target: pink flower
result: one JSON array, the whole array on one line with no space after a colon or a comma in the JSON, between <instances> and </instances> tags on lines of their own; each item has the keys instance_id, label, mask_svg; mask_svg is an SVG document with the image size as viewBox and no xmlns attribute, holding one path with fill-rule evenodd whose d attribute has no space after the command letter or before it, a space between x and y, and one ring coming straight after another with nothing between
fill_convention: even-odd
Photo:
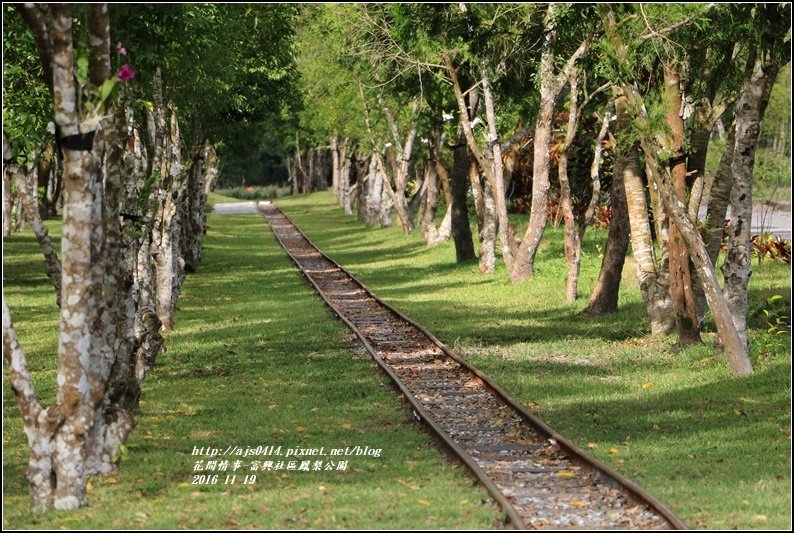
<instances>
[{"instance_id":1,"label":"pink flower","mask_svg":"<svg viewBox=\"0 0 794 533\"><path fill-rule=\"evenodd\" d=\"M121 42L118 42L116 46L116 51L121 55L127 55L127 51L126 48L124 48Z\"/></svg>"},{"instance_id":2,"label":"pink flower","mask_svg":"<svg viewBox=\"0 0 794 533\"><path fill-rule=\"evenodd\" d=\"M136 73L129 65L125 63L116 73L115 75L119 78L126 83L134 77Z\"/></svg>"}]
</instances>

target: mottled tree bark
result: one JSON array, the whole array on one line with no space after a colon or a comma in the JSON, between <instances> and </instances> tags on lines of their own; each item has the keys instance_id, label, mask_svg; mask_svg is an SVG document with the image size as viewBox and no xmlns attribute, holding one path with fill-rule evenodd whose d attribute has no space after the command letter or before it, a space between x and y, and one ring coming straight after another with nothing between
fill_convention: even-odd
<instances>
[{"instance_id":1,"label":"mottled tree bark","mask_svg":"<svg viewBox=\"0 0 794 533\"><path fill-rule=\"evenodd\" d=\"M495 254L496 234L496 209L494 193L489 182L487 180L482 184L483 206L483 225L480 234L480 245L479 249L480 273L493 273L495 269L496 258ZM472 177L472 181L481 179L479 175Z\"/></svg>"},{"instance_id":2,"label":"mottled tree bark","mask_svg":"<svg viewBox=\"0 0 794 533\"><path fill-rule=\"evenodd\" d=\"M733 177L733 184L730 195L731 220L726 232L727 250L725 261L722 267L725 283L725 292L730 312L742 343L747 347L748 341L747 328L748 288L751 271L752 244L750 239L752 212L752 191L754 162L761 121L767 106L773 86L779 70L778 57L771 51L758 56L751 77L736 103L734 129L735 142L731 170ZM782 43L786 33L784 29L776 38ZM777 13L774 8L766 7L767 10Z\"/></svg>"},{"instance_id":3,"label":"mottled tree bark","mask_svg":"<svg viewBox=\"0 0 794 533\"><path fill-rule=\"evenodd\" d=\"M206 198L213 189L216 181L220 172L220 162L219 157L215 149L212 145L207 144L205 151L206 151L205 165L206 171L204 179L204 197L206 202ZM206 235L206 223L203 232ZM205 213L206 211L206 204L205 206Z\"/></svg>"},{"instance_id":4,"label":"mottled tree bark","mask_svg":"<svg viewBox=\"0 0 794 533\"><path fill-rule=\"evenodd\" d=\"M94 154L85 137L80 135L77 95L73 72L72 28L71 7L63 5L53 5L51 31L55 121L62 137L80 138L83 143L76 150L67 148L63 150L64 172L64 202L62 248L62 296L58 358L58 386L56 404L60 410L61 422L53 437L52 474L54 478L53 506L60 510L72 509L83 505L86 496L85 449L86 435L93 423L94 412L88 372L92 362L91 344L93 320L99 304L92 277L92 251L95 244L94 196L97 179Z\"/></svg>"},{"instance_id":5,"label":"mottled tree bark","mask_svg":"<svg viewBox=\"0 0 794 533\"><path fill-rule=\"evenodd\" d=\"M574 209L570 181L568 175L568 163L576 133L579 115L578 98L578 72L574 70L569 80L570 107L568 113L567 129L562 149L560 150L558 164L558 177L560 185L560 205L564 222L564 249L567 265L567 274L564 294L566 302L574 302L577 297L577 293L581 255L581 241L583 234L580 233Z\"/></svg>"},{"instance_id":6,"label":"mottled tree bark","mask_svg":"<svg viewBox=\"0 0 794 533\"><path fill-rule=\"evenodd\" d=\"M468 176L472 193L473 204L477 223L477 234L481 242L483 229L485 222L485 211L483 185L481 179L478 164L472 157L470 161Z\"/></svg>"},{"instance_id":7,"label":"mottled tree bark","mask_svg":"<svg viewBox=\"0 0 794 533\"><path fill-rule=\"evenodd\" d=\"M373 225L377 224L379 220L382 192L382 175L379 169L379 159L376 153L373 152L369 159L369 167L366 182L366 190L362 189L362 194L364 201L360 202L360 205L365 207L362 210L364 214L364 222L369 225Z\"/></svg>"},{"instance_id":8,"label":"mottled tree bark","mask_svg":"<svg viewBox=\"0 0 794 533\"><path fill-rule=\"evenodd\" d=\"M26 474L31 489L32 507L35 512L42 511L53 505L54 490L53 469L52 461L55 451L52 437L61 418L56 406L45 409L39 404L21 345L18 340L5 299L3 294L2 306L3 322L3 352L10 385L16 396L17 403L24 425L24 430L30 450L28 466Z\"/></svg>"},{"instance_id":9,"label":"mottled tree bark","mask_svg":"<svg viewBox=\"0 0 794 533\"><path fill-rule=\"evenodd\" d=\"M180 255L180 241L181 203L185 188L183 169L181 159L181 145L177 120L172 105L166 108L162 98L162 82L160 76L155 75L155 115L156 137L154 144L153 171L157 173L157 209L153 226L152 255L156 264L157 314L164 330L169 331L173 329L173 314L180 286L184 276L184 260Z\"/></svg>"},{"instance_id":10,"label":"mottled tree bark","mask_svg":"<svg viewBox=\"0 0 794 533\"><path fill-rule=\"evenodd\" d=\"M448 240L451 234L452 201L449 183L449 176L441 161L441 151L440 146L443 141L441 135L435 134L433 138L433 143L425 170L425 181L427 188L422 215L420 219L423 237L429 246ZM437 227L435 221L440 189L444 192L446 205L445 214L440 224Z\"/></svg>"},{"instance_id":11,"label":"mottled tree bark","mask_svg":"<svg viewBox=\"0 0 794 533\"><path fill-rule=\"evenodd\" d=\"M292 195L300 194L305 192L305 184L307 180L307 175L303 165L302 156L300 146L300 135L298 130L296 130L295 137L295 157L294 176L294 180L292 183Z\"/></svg>"},{"instance_id":12,"label":"mottled tree bark","mask_svg":"<svg viewBox=\"0 0 794 533\"><path fill-rule=\"evenodd\" d=\"M711 132L707 118L701 106L697 106L690 136L689 143L690 154L687 163L687 169L688 180L693 182L688 209L689 215L692 220L699 220L699 211L703 198L705 187L705 172L707 155Z\"/></svg>"},{"instance_id":13,"label":"mottled tree bark","mask_svg":"<svg viewBox=\"0 0 794 533\"><path fill-rule=\"evenodd\" d=\"M486 181L494 198L498 232L502 256L509 272L514 266L514 258L518 249L513 230L508 218L507 200L502 148L496 126L496 116L494 99L489 77L483 73L483 94L485 103L486 119L488 131L486 138L489 148L490 167L493 171L485 173Z\"/></svg>"},{"instance_id":14,"label":"mottled tree bark","mask_svg":"<svg viewBox=\"0 0 794 533\"><path fill-rule=\"evenodd\" d=\"M485 178L482 182L472 181L473 192L478 213L479 234L487 236L481 240L487 245L482 249L490 256L490 229L487 211L489 207L486 203L488 194L492 197L503 259L509 272L512 268L516 245L507 216L507 202L504 187L504 174L500 141L496 129L496 119L493 97L487 72L483 70L481 80L485 104L487 131L485 138L487 144L485 150L481 149L475 138L474 130L475 116L479 99L475 91L468 90L469 102L467 106L458 72L450 57L445 57L446 66L451 78L461 119L460 126L462 133L472 157ZM490 272L490 257L484 258L486 266L484 272Z\"/></svg>"},{"instance_id":15,"label":"mottled tree bark","mask_svg":"<svg viewBox=\"0 0 794 533\"><path fill-rule=\"evenodd\" d=\"M183 235L182 252L185 264L185 272L195 272L202 259L203 252L201 240L206 231L206 205L208 181L214 172L217 159L211 156L210 151L214 151L211 145L206 141L199 144L194 150L191 167L188 171L184 214L182 224Z\"/></svg>"}]
</instances>

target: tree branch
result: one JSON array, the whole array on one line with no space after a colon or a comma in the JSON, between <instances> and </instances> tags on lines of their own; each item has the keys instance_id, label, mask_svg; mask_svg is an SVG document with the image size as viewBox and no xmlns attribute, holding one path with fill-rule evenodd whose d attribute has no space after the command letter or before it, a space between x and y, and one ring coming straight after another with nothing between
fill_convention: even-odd
<instances>
[{"instance_id":1,"label":"tree branch","mask_svg":"<svg viewBox=\"0 0 794 533\"><path fill-rule=\"evenodd\" d=\"M37 398L30 374L28 370L24 353L18 339L10 317L10 313L3 293L2 302L3 346L3 355L8 368L8 376L10 384L16 395L17 402L26 428L32 428L36 426L40 414L42 410Z\"/></svg>"},{"instance_id":2,"label":"tree branch","mask_svg":"<svg viewBox=\"0 0 794 533\"><path fill-rule=\"evenodd\" d=\"M647 28L649 31L640 37L640 41L646 41L656 37L661 37L666 38L665 35L689 25L694 22L695 18L706 13L719 4L712 1L712 3L707 4L703 12L686 18L661 30L654 30L647 19L641 3L640 5L640 9Z\"/></svg>"},{"instance_id":3,"label":"tree branch","mask_svg":"<svg viewBox=\"0 0 794 533\"><path fill-rule=\"evenodd\" d=\"M53 95L52 44L50 30L46 19L36 5L32 3L16 4L16 6L24 21L31 31L35 40L37 53L41 62L43 70L44 80L51 95Z\"/></svg>"}]
</instances>

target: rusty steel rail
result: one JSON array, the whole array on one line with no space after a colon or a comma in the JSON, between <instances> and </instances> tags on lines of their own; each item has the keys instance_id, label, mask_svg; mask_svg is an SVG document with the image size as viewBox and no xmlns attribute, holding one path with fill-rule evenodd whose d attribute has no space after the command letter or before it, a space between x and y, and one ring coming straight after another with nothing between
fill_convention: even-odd
<instances>
[{"instance_id":1,"label":"rusty steel rail","mask_svg":"<svg viewBox=\"0 0 794 533\"><path fill-rule=\"evenodd\" d=\"M411 405L415 416L425 422L432 432L472 473L486 488L506 513L511 523L518 529L550 527L592 527L585 523L575 522L555 523L546 516L538 515L535 507L543 507L543 501L536 498L532 491L545 490L549 491L590 490L591 495L597 492L590 485L599 486L597 497L619 492L617 499L622 506L633 505L627 512L629 519L621 518L620 510L610 513L622 521L603 527L688 529L683 521L663 504L636 484L578 447L542 421L512 398L488 377L465 361L419 324L382 301L367 287L335 261L320 251L302 231L282 212L272 204L260 204L259 208L280 244L308 281L342 321L355 333L374 360L389 377ZM495 426L480 428L463 425L456 428L444 427L445 420L431 409L456 394L460 394L459 401L464 402L476 397L494 405L499 417L518 417L527 427L506 422L513 436L523 436L522 444L482 444L482 438L464 449L465 433L483 431L489 437L504 441L502 430ZM460 368L468 377L465 385L452 385L443 381L435 382L427 379L434 368L453 372ZM578 476L573 485L557 479L563 487L548 486L536 487L534 475L553 474L542 479L556 479L555 475ZM297 243L307 250L300 254L289 246L278 225L279 220L303 242ZM363 302L377 304L355 318L338 303ZM519 465L487 468L488 459L472 456L479 451L496 454L497 462ZM553 466L523 466L520 461L531 461L530 450L548 459ZM401 329L403 338L396 332L388 339L379 335L378 325ZM576 508L590 505L577 499L575 492L569 500ZM333 296L321 283L344 287ZM453 407L446 412L463 413L479 410ZM310 270L307 264L319 261L320 270ZM463 391L471 385L473 393L466 398ZM529 484L517 481L522 475L529 478ZM400 350L392 349L392 345L413 347ZM366 334L362 329L376 329L375 333ZM362 292L367 298L355 297ZM412 330L426 338L430 345ZM399 322L391 322L390 314Z\"/></svg>"}]
</instances>

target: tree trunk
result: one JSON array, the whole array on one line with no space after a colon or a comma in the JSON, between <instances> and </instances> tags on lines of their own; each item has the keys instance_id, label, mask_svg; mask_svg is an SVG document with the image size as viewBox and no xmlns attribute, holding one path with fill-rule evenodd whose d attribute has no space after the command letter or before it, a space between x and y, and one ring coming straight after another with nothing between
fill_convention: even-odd
<instances>
[{"instance_id":1,"label":"tree trunk","mask_svg":"<svg viewBox=\"0 0 794 533\"><path fill-rule=\"evenodd\" d=\"M59 141L63 151L63 174L62 303L60 315L56 404L45 411L38 404L4 299L3 304L4 353L31 449L28 473L35 508L73 509L85 503L87 476L114 472L113 458L132 427L132 418L117 401L134 389L121 378L129 373L130 354L136 349L135 312L145 308L147 300L154 311L154 300L143 295L134 273L136 260L144 260L151 267L150 244L141 247L136 219L151 224L151 214L136 214L151 173L143 171L139 155L125 152L122 146L138 150L138 142L117 140L116 132L126 129L120 107L104 110L106 116L95 131L82 131L89 123L79 107L75 82L71 6L54 3L44 15L31 3L18 8L27 13L41 50L50 47L53 100ZM108 7L101 3L88 6L89 75L92 85L99 86L111 76ZM170 147L177 149L164 155L162 143L154 143L160 161L178 159L178 132L173 114ZM170 164L168 171L182 174L178 164ZM171 196L177 202L184 187ZM151 226L141 233L148 236Z\"/></svg>"},{"instance_id":2,"label":"tree trunk","mask_svg":"<svg viewBox=\"0 0 794 533\"><path fill-rule=\"evenodd\" d=\"M453 152L453 164L450 178L450 186L452 194L452 214L451 218L452 232L456 253L456 261L460 263L474 259L475 255L467 205L467 194L469 187L469 160L468 151L462 132L458 138L458 143Z\"/></svg>"},{"instance_id":3,"label":"tree trunk","mask_svg":"<svg viewBox=\"0 0 794 533\"><path fill-rule=\"evenodd\" d=\"M303 166L300 144L300 138L299 131L296 129L295 138L295 159L294 176L295 178L292 184L292 194L295 195L305 192L305 182L307 181L306 172Z\"/></svg>"},{"instance_id":4,"label":"tree trunk","mask_svg":"<svg viewBox=\"0 0 794 533\"><path fill-rule=\"evenodd\" d=\"M513 230L508 218L507 199L502 148L496 125L495 103L489 77L483 71L483 92L488 132L486 138L489 147L488 156L488 170L484 174L494 200L497 222L496 222L502 256L509 273L514 267L514 258L517 252L517 246Z\"/></svg>"},{"instance_id":5,"label":"tree trunk","mask_svg":"<svg viewBox=\"0 0 794 533\"><path fill-rule=\"evenodd\" d=\"M666 209L685 242L698 273L721 340L724 346L733 373L737 376L751 374L752 370L746 346L743 342L733 322L727 302L721 291L704 243L686 215L686 207L677 198L667 175L662 175L663 169L655 158L662 151L656 140L646 133L648 127L648 118L645 113L642 98L635 86L625 82L621 85L630 105L641 112L637 117L641 141L648 165L652 167L654 180L659 189ZM615 48L618 60L627 63L627 54L617 30L617 24L611 9L608 5L600 5L599 9L607 36Z\"/></svg>"},{"instance_id":6,"label":"tree trunk","mask_svg":"<svg viewBox=\"0 0 794 533\"><path fill-rule=\"evenodd\" d=\"M342 209L346 215L352 215L352 208L353 194L351 182L351 172L354 165L353 158L354 147L351 147L348 139L344 139L340 149L340 153L341 165L339 175L339 186L341 190Z\"/></svg>"},{"instance_id":7,"label":"tree trunk","mask_svg":"<svg viewBox=\"0 0 794 533\"><path fill-rule=\"evenodd\" d=\"M560 205L564 221L564 249L567 265L567 272L565 290L565 301L570 302L576 301L581 257L581 242L583 234L577 224L571 191L571 186L568 174L568 162L576 132L578 120L578 72L574 71L569 81L570 89L569 93L571 102L568 113L568 120L565 139L558 159L558 177L560 185Z\"/></svg>"},{"instance_id":8,"label":"tree trunk","mask_svg":"<svg viewBox=\"0 0 794 533\"><path fill-rule=\"evenodd\" d=\"M687 179L693 182L688 211L691 219L697 221L705 187L705 173L708 150L711 132L711 124L702 106L697 106L690 136L689 145L690 154L687 163L687 174L691 177Z\"/></svg>"},{"instance_id":9,"label":"tree trunk","mask_svg":"<svg viewBox=\"0 0 794 533\"><path fill-rule=\"evenodd\" d=\"M733 175L731 169L735 144L735 123L733 123L727 134L725 150L720 160L717 171L712 181L712 185L710 190L706 218L700 228L701 237L706 247L708 256L712 266L716 267L717 260L721 249L731 189L733 184ZM707 307L706 297L700 279L696 278L694 284L694 291L698 323L704 320Z\"/></svg>"},{"instance_id":10,"label":"tree trunk","mask_svg":"<svg viewBox=\"0 0 794 533\"><path fill-rule=\"evenodd\" d=\"M480 235L480 246L479 250L480 268L480 273L494 273L496 259L495 255L496 233L496 209L494 197L494 192L487 180L482 184L483 202L483 226ZM479 175L472 177L472 182L481 180Z\"/></svg>"},{"instance_id":11,"label":"tree trunk","mask_svg":"<svg viewBox=\"0 0 794 533\"><path fill-rule=\"evenodd\" d=\"M552 133L554 111L577 60L587 51L589 40L583 41L560 72L556 74L554 66L555 60L553 49L556 39L556 12L559 8L559 4L549 4L544 24L546 28L542 55L539 68L540 82L540 103L535 129L533 155L533 178L531 208L529 223L516 256L510 279L515 283L523 282L534 275L534 264L536 255L545 230L548 216L548 192L550 185L550 148Z\"/></svg>"},{"instance_id":12,"label":"tree trunk","mask_svg":"<svg viewBox=\"0 0 794 533\"><path fill-rule=\"evenodd\" d=\"M477 230L480 241L482 241L482 234L485 223L485 215L484 194L483 187L477 163L474 158L470 158L470 163L468 175L472 193L473 203L477 224Z\"/></svg>"},{"instance_id":13,"label":"tree trunk","mask_svg":"<svg viewBox=\"0 0 794 533\"><path fill-rule=\"evenodd\" d=\"M379 168L379 156L374 152L370 157L366 192L364 206L365 204L365 222L369 225L374 225L378 223L380 215L380 211L382 200L383 178Z\"/></svg>"},{"instance_id":14,"label":"tree trunk","mask_svg":"<svg viewBox=\"0 0 794 533\"><path fill-rule=\"evenodd\" d=\"M184 259L180 256L181 214L181 205L185 187L185 181L181 158L181 144L177 119L172 104L166 109L162 97L162 82L158 70L154 84L155 127L154 154L152 166L157 176L157 213L154 220L152 246L152 254L156 267L156 303L158 317L164 330L169 331L173 330L173 315L181 283L184 277Z\"/></svg>"},{"instance_id":15,"label":"tree trunk","mask_svg":"<svg viewBox=\"0 0 794 533\"><path fill-rule=\"evenodd\" d=\"M548 192L550 185L549 175L550 163L549 149L551 140L553 113L556 101L551 99L547 90L545 95L542 88L541 97L542 101L536 125L534 136L533 163L532 195L530 217L529 223L519 248L511 278L515 284L534 276L534 263L536 254L544 233L548 215Z\"/></svg>"},{"instance_id":16,"label":"tree trunk","mask_svg":"<svg viewBox=\"0 0 794 533\"><path fill-rule=\"evenodd\" d=\"M765 54L759 54L751 78L737 101L735 112L735 144L731 169L733 184L730 197L731 219L726 235L728 251L722 269L725 281L725 292L729 309L740 338L746 348L748 343L747 332L748 286L751 273L751 262L752 244L750 239L752 212L752 193L753 171L761 121L765 112L775 80L779 70L778 59L772 52Z\"/></svg>"},{"instance_id":17,"label":"tree trunk","mask_svg":"<svg viewBox=\"0 0 794 533\"><path fill-rule=\"evenodd\" d=\"M3 237L7 237L11 234L13 229L12 218L12 212L14 200L12 194L11 185L13 181L10 177L8 172L4 170L3 174L2 195L2 211ZM4 143L4 160L9 162L10 158L6 156L5 143Z\"/></svg>"},{"instance_id":18,"label":"tree trunk","mask_svg":"<svg viewBox=\"0 0 794 533\"><path fill-rule=\"evenodd\" d=\"M53 457L55 453L54 443L52 439L60 420L59 411L54 407L43 409L38 402L24 354L16 335L4 295L2 301L3 327L3 352L8 374L8 380L15 394L22 419L24 423L24 430L30 450L28 466L26 474L31 491L32 505L34 512L42 512L53 505L55 485L57 480L53 478Z\"/></svg>"},{"instance_id":19,"label":"tree trunk","mask_svg":"<svg viewBox=\"0 0 794 533\"><path fill-rule=\"evenodd\" d=\"M420 222L423 236L427 244L431 246L448 239L451 233L452 204L449 189L449 178L446 170L440 162L440 137L438 141L434 141L425 170L425 177L426 191L424 203L424 208L421 212ZM435 221L439 196L439 184L446 194L446 206L445 215L437 228Z\"/></svg>"},{"instance_id":20,"label":"tree trunk","mask_svg":"<svg viewBox=\"0 0 794 533\"><path fill-rule=\"evenodd\" d=\"M648 215L648 206L646 202L645 189L641 176L639 145L635 144L630 147L617 147L623 154L623 177L631 234L631 240L638 282L649 319L652 335L665 335L671 333L675 323L671 300L665 278L659 275L659 268L655 255ZM631 119L628 115L626 97L620 96L616 102L619 130L629 126Z\"/></svg>"},{"instance_id":21,"label":"tree trunk","mask_svg":"<svg viewBox=\"0 0 794 533\"><path fill-rule=\"evenodd\" d=\"M406 192L413 149L417 131L420 103L420 98L416 96L413 100L410 126L404 142L400 135L396 121L389 107L383 103L382 97L380 102L390 127L394 144L394 151L389 155L397 160L392 160L394 187L392 198L402 230L407 234L413 231L413 223L409 207L406 198Z\"/></svg>"},{"instance_id":22,"label":"tree trunk","mask_svg":"<svg viewBox=\"0 0 794 533\"><path fill-rule=\"evenodd\" d=\"M339 144L338 140L338 136L335 131L331 136L330 140L332 163L332 188L336 201L340 208L343 204L342 195L342 191L340 185L340 173L341 169Z\"/></svg>"},{"instance_id":23,"label":"tree trunk","mask_svg":"<svg viewBox=\"0 0 794 533\"><path fill-rule=\"evenodd\" d=\"M694 262L703 285L707 300L716 324L718 333L727 353L732 372L737 376L751 374L752 370L746 346L742 341L732 320L727 302L721 291L706 249L697 231L687 217L685 205L678 201L668 177L661 174L661 167L656 161L649 157L650 164L656 166L654 176L660 189L665 206L684 241ZM643 148L646 154L660 153L660 148L651 139L645 139Z\"/></svg>"},{"instance_id":24,"label":"tree trunk","mask_svg":"<svg viewBox=\"0 0 794 533\"><path fill-rule=\"evenodd\" d=\"M616 312L618 308L619 289L626 256L628 250L630 226L623 179L625 162L625 154L618 149L616 156L614 166L610 207L612 213L599 277L585 312L590 315L602 315Z\"/></svg>"},{"instance_id":25,"label":"tree trunk","mask_svg":"<svg viewBox=\"0 0 794 533\"><path fill-rule=\"evenodd\" d=\"M670 290L678 329L679 343L682 347L701 343L698 323L688 251L674 224L669 230L670 276ZM664 95L667 111L667 123L671 132L663 139L669 152L678 156L683 156L684 124L682 116L682 96L680 75L676 66L667 63L664 68L664 76L665 88ZM671 172L675 193L679 201L687 202L687 186L686 182L687 170L683 157L679 157L679 161L671 167Z\"/></svg>"},{"instance_id":26,"label":"tree trunk","mask_svg":"<svg viewBox=\"0 0 794 533\"><path fill-rule=\"evenodd\" d=\"M432 150L430 157L425 166L425 173L424 182L426 185L426 192L419 214L419 221L423 238L429 246L433 244L438 232L434 221L436 213L439 195L438 184L438 175L433 158Z\"/></svg>"},{"instance_id":27,"label":"tree trunk","mask_svg":"<svg viewBox=\"0 0 794 533\"><path fill-rule=\"evenodd\" d=\"M117 394L119 403L135 402L139 391L139 386L145 375L153 365L163 343L163 339L160 333L162 325L157 314L156 291L156 267L151 252L154 242L154 212L147 208L141 215L141 236L137 253L133 258L133 296L137 306L133 327L135 346L131 363L132 377L124 376L124 384ZM146 164L152 160L147 156L136 134L133 149L134 161L132 173L136 180L135 198L140 195L152 170ZM205 181L205 194L217 173L218 159L214 149L208 144L205 148L205 166L207 174ZM202 231L206 232L206 225Z\"/></svg>"}]
</instances>

